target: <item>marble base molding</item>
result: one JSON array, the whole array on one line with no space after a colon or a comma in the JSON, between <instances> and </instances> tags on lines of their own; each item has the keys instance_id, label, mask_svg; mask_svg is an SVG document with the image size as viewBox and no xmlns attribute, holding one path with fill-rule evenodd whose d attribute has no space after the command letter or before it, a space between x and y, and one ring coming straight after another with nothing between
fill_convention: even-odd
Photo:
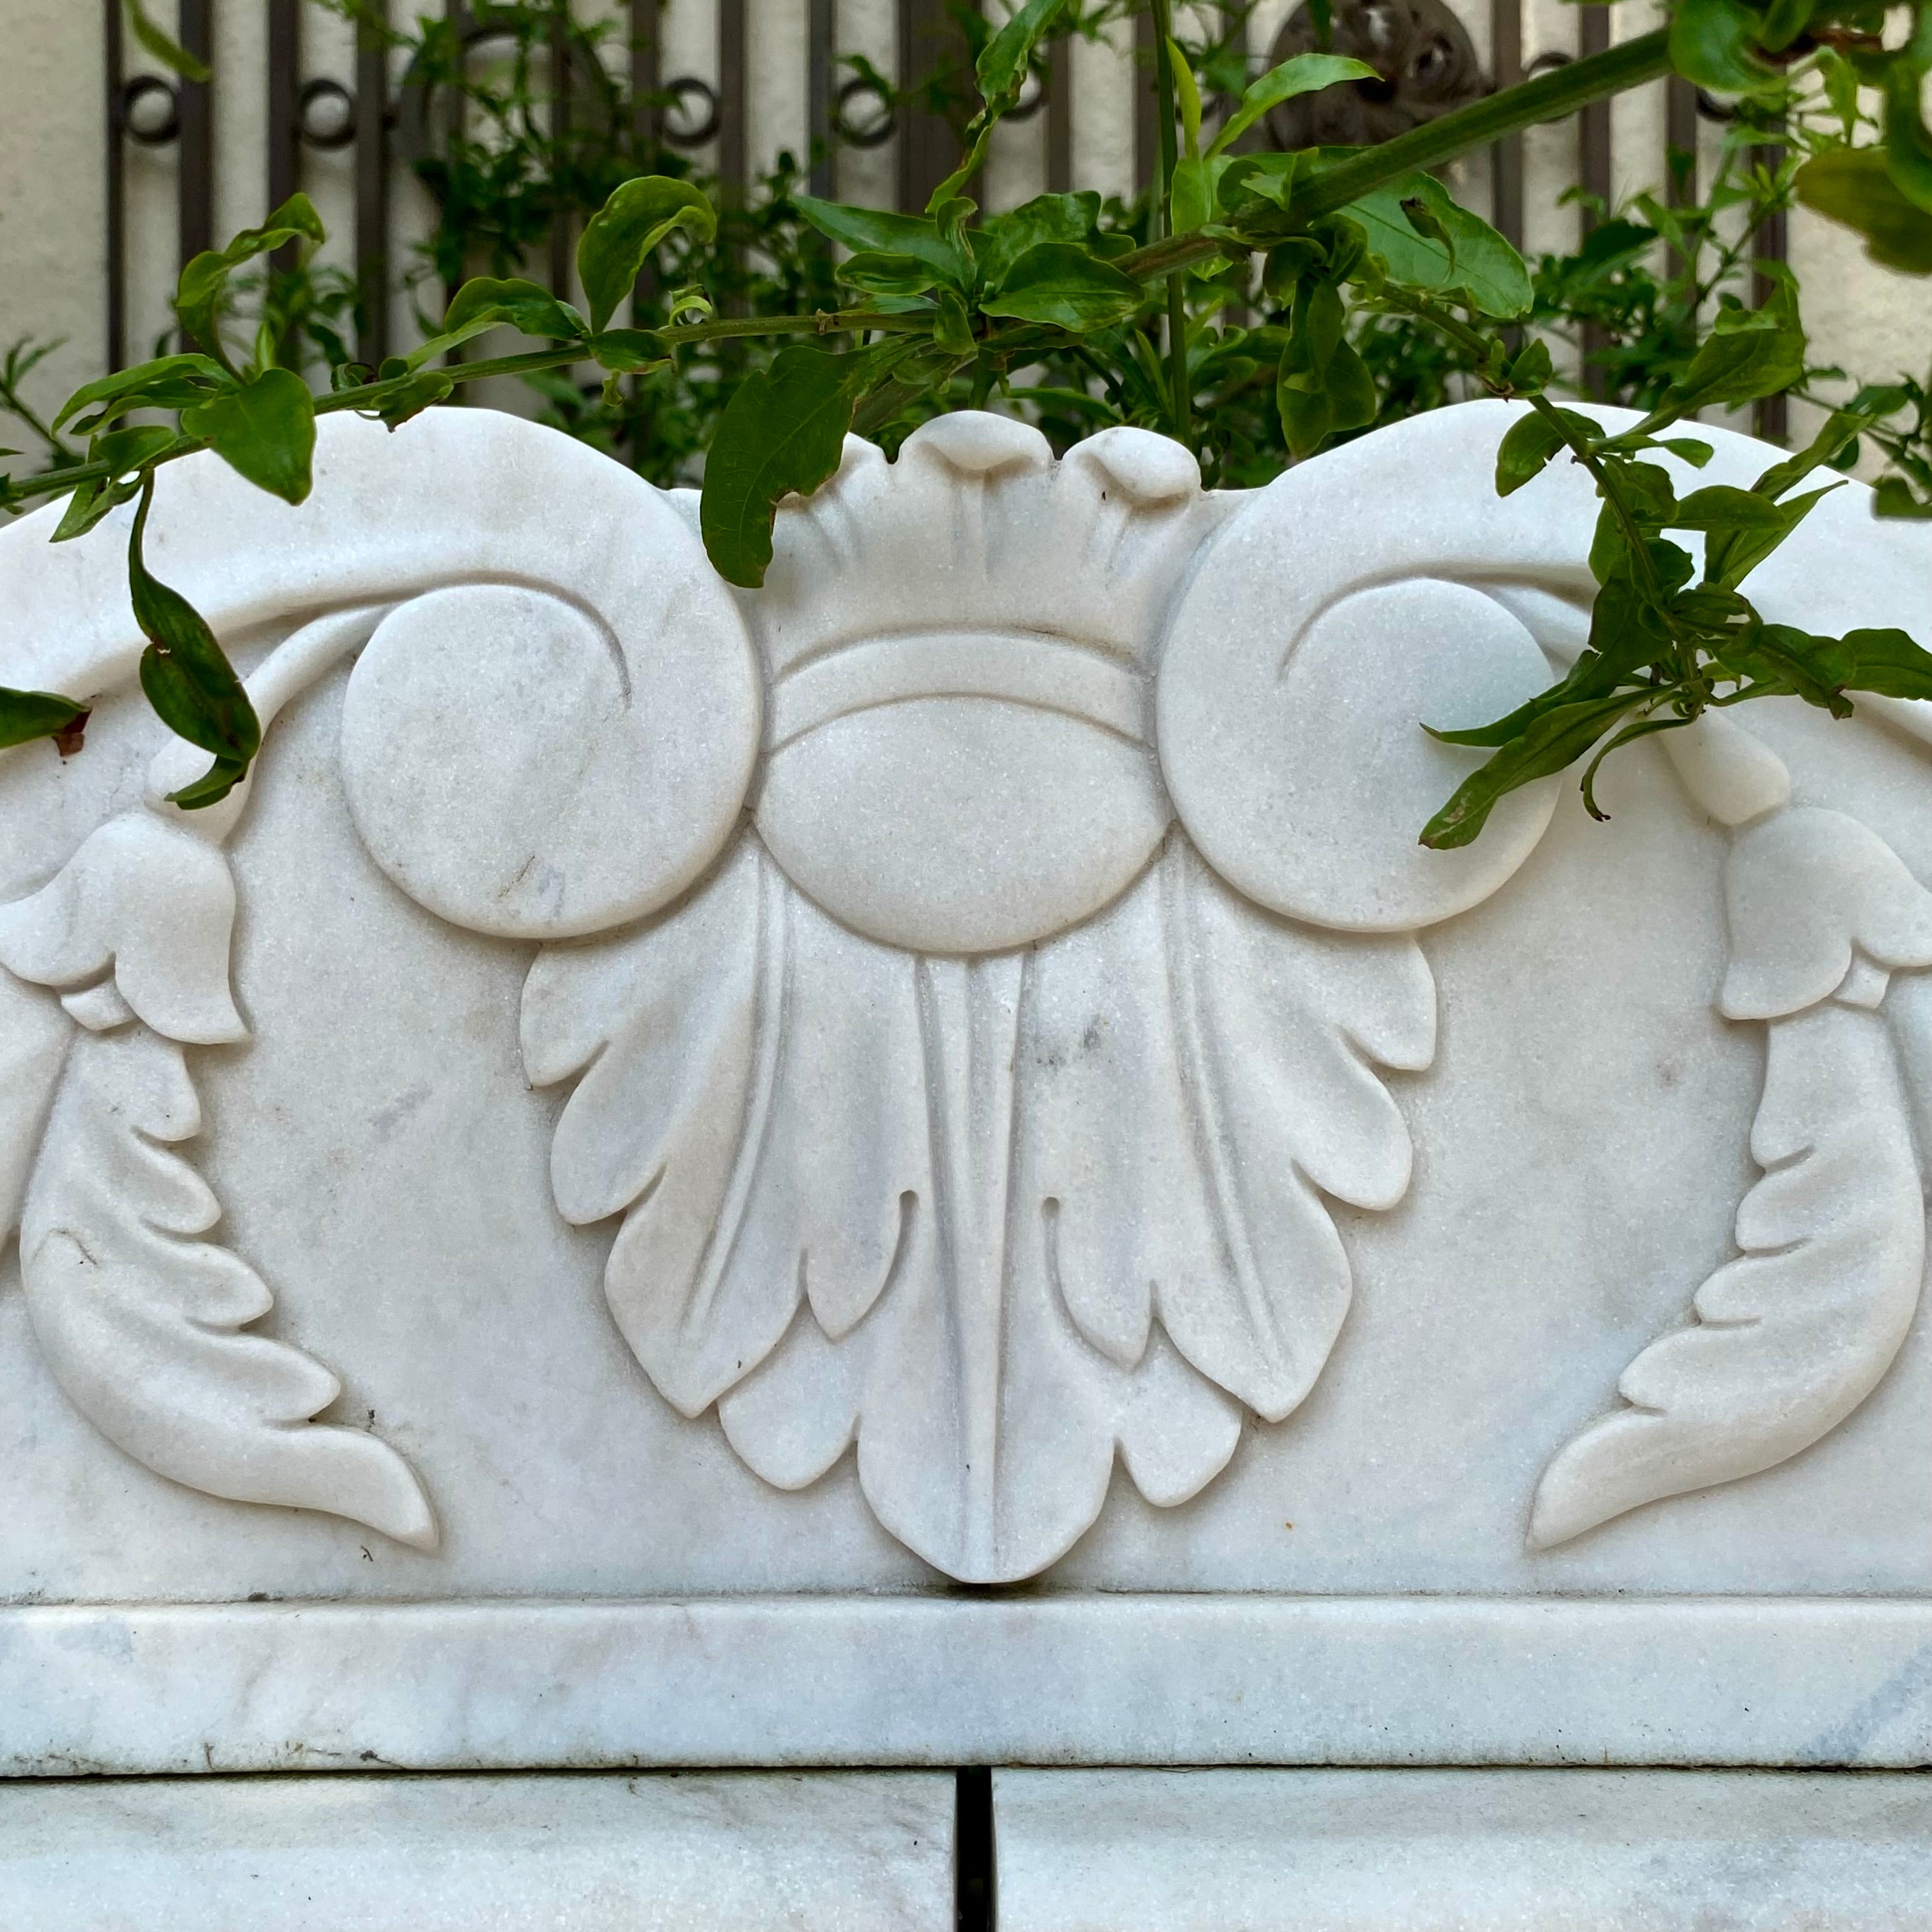
<instances>
[{"instance_id":1,"label":"marble base molding","mask_svg":"<svg viewBox=\"0 0 1932 1932\"><path fill-rule=\"evenodd\" d=\"M1913 1600L1192 1598L1144 1594L998 1600L781 1598L656 1602L45 1606L0 1613L0 1775L785 1765L1710 1765L1900 1768L1932 1765L1932 1604Z\"/></svg>"},{"instance_id":2,"label":"marble base molding","mask_svg":"<svg viewBox=\"0 0 1932 1932\"><path fill-rule=\"evenodd\" d=\"M559 1776L111 1780L0 1785L0 1932L309 1932L351 1924L368 1932L940 1932L952 1925L952 1780L926 1774L778 1774L581 1778Z\"/></svg>"},{"instance_id":3,"label":"marble base molding","mask_svg":"<svg viewBox=\"0 0 1932 1932\"><path fill-rule=\"evenodd\" d=\"M1904 1932L1932 1922L1932 1779L1911 1774L1486 1771L1005 1773L994 1780L1000 1839L999 1925L1006 1932Z\"/></svg>"}]
</instances>

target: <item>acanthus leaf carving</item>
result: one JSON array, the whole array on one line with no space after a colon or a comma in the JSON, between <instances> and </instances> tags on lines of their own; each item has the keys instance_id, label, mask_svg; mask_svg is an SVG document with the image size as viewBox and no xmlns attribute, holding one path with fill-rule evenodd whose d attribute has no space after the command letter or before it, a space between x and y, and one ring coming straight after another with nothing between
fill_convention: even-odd
<instances>
[{"instance_id":1,"label":"acanthus leaf carving","mask_svg":"<svg viewBox=\"0 0 1932 1932\"><path fill-rule=\"evenodd\" d=\"M220 1219L220 1202L173 1146L200 1131L201 1112L180 1046L137 1024L75 1039L28 1190L20 1226L21 1274L30 1321L44 1357L68 1399L112 1442L156 1472L214 1496L345 1515L418 1549L436 1546L436 1522L418 1481L400 1456L372 1434L310 1421L340 1394L336 1377L292 1345L246 1330L273 1306L267 1287L239 1257L201 1237Z\"/></svg>"},{"instance_id":2,"label":"acanthus leaf carving","mask_svg":"<svg viewBox=\"0 0 1932 1932\"><path fill-rule=\"evenodd\" d=\"M1243 1405L1278 1419L1303 1399L1326 1359L1349 1300L1349 1270L1323 1194L1378 1206L1400 1198L1408 1178L1407 1130L1372 1065L1426 1066L1433 1048L1433 984L1414 942L1318 934L1245 904L1218 883L1178 832L1144 879L1101 917L1026 952L958 960L911 954L848 933L791 887L749 834L686 902L617 940L545 949L526 982L523 1040L532 1081L579 1080L560 1117L552 1160L558 1202L573 1221L626 1214L605 1272L613 1312L659 1390L688 1414L717 1402L727 1436L750 1466L781 1487L815 1481L856 1439L862 1487L888 1528L949 1574L988 1581L1030 1574L1062 1552L1098 1514L1117 1450L1150 1500L1172 1504L1198 1492L1233 1453Z\"/></svg>"},{"instance_id":3,"label":"acanthus leaf carving","mask_svg":"<svg viewBox=\"0 0 1932 1932\"><path fill-rule=\"evenodd\" d=\"M1752 824L1737 835L1726 871L1732 951L1720 1003L1727 1016L1766 1022L1766 1070L1750 1149L1762 1174L1739 1206L1735 1229L1739 1256L1719 1268L1696 1293L1692 1324L1665 1334L1637 1354L1618 1382L1624 1406L1598 1420L1565 1444L1543 1472L1533 1502L1528 1543L1535 1550L1562 1544L1642 1504L1761 1472L1806 1450L1845 1420L1877 1386L1901 1346L1919 1302L1925 1259L1927 1214L1908 1094L1891 1024L1881 1010L1892 968L1932 966L1932 897L1868 827L1838 812L1797 807Z\"/></svg>"}]
</instances>

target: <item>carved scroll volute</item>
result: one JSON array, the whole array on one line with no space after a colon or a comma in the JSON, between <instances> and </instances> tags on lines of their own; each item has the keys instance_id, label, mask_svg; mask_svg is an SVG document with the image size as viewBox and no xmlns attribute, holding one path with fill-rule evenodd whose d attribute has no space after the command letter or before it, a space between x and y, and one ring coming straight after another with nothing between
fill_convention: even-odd
<instances>
[{"instance_id":1,"label":"carved scroll volute","mask_svg":"<svg viewBox=\"0 0 1932 1932\"><path fill-rule=\"evenodd\" d=\"M402 606L379 626L352 674L343 717L343 772L352 812L365 846L395 883L432 912L474 931L509 938L558 938L609 929L674 899L706 868L738 821L758 749L760 693L748 641L729 596L709 571L694 536L666 509L658 528L612 532L614 546L632 546L652 563L604 608L521 586L482 584L434 590Z\"/></svg>"},{"instance_id":2,"label":"carved scroll volute","mask_svg":"<svg viewBox=\"0 0 1932 1932\"><path fill-rule=\"evenodd\" d=\"M1543 835L1555 802L1555 780L1529 787L1502 802L1478 843L1456 852L1430 852L1417 844L1418 830L1485 754L1438 743L1421 727L1465 728L1504 715L1552 681L1550 664L1526 625L1484 591L1450 579L1549 565L1581 520L1562 515L1541 529L1487 496L1486 518L1455 504L1457 463L1436 470L1425 499L1413 479L1432 474L1426 438L1392 432L1335 452L1262 490L1217 538L1180 605L1160 663L1156 707L1162 769L1179 817L1204 856L1235 887L1274 911L1342 932L1405 932L1438 922L1481 902L1508 880ZM1348 517L1372 502L1375 520L1353 528Z\"/></svg>"},{"instance_id":3,"label":"carved scroll volute","mask_svg":"<svg viewBox=\"0 0 1932 1932\"><path fill-rule=\"evenodd\" d=\"M209 458L190 459L164 478L149 536L149 562L224 631L320 606L247 680L263 726L320 676L368 644L345 705L343 770L352 813L376 861L429 908L480 932L549 938L602 928L654 910L701 872L737 821L759 740L760 682L742 622L688 526L661 493L569 440L490 412L439 412L399 434L340 417L323 425L312 502L292 512ZM27 1306L46 1361L74 1404L119 1447L165 1476L223 1497L334 1511L425 1550L437 1543L435 1516L413 1471L373 1434L312 1422L340 1393L334 1376L293 1346L250 1331L272 1298L244 1260L207 1240L221 1206L173 1145L199 1132L200 1108L182 1048L246 1038L228 987L235 885L222 845L245 813L253 778L212 810L184 814L166 801L206 760L177 741L154 760L146 806L101 826L46 887L0 911L0 1234L19 1228ZM50 549L46 512L0 536L0 582L8 593L0 682L94 693L128 676L140 648L124 596L124 531L110 524L80 544Z\"/></svg>"}]
</instances>

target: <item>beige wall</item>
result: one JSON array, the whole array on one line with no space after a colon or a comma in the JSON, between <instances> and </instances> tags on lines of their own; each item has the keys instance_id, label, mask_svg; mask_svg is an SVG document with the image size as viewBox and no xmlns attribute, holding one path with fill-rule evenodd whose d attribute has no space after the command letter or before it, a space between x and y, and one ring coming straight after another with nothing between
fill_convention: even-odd
<instances>
[{"instance_id":1,"label":"beige wall","mask_svg":"<svg viewBox=\"0 0 1932 1932\"><path fill-rule=\"evenodd\" d=\"M101 368L104 342L104 117L99 0L0 0L8 28L0 78L0 344L28 334L68 338L37 380L37 394L51 399ZM1932 282L1910 282L1865 262L1856 239L1799 211L1792 217L1791 253L1802 279L1816 353L1865 377L1932 363ZM218 228L225 234L264 212L264 9L260 0L217 0ZM176 250L172 152L128 148L129 352L144 352L166 328ZM750 0L753 162L804 141L806 0ZM1132 64L1124 46L1081 46L1074 58L1075 171L1083 184L1125 190L1132 180ZM1526 142L1531 248L1573 246L1576 217L1556 200L1576 165L1574 124L1530 130ZM1660 89L1619 100L1613 122L1619 187L1630 190L1655 180L1663 145ZM1003 133L988 172L989 200L1007 206L1038 190L1044 175L1044 127L1042 116ZM664 23L666 73L716 74L711 0L669 0ZM305 183L335 238L328 252L346 263L351 212L352 152L307 153ZM894 0L840 0L840 42L890 66ZM306 13L304 72L352 81L352 50L347 28L313 8ZM1561 0L1525 0L1525 55L1575 46L1577 12ZM842 158L842 190L855 196L889 196L895 167L890 146ZM394 212L399 256L423 230L426 211L418 190L406 178L397 184ZM1250 30L1257 46L1266 46L1292 0L1262 0ZM1644 32L1654 16L1648 0L1620 0L1616 15L1619 34ZM1458 184L1480 207L1488 193L1485 162L1466 168ZM1488 10L1483 0L1459 0L1486 55ZM169 20L173 0L157 0L154 11ZM148 64L130 45L130 69Z\"/></svg>"}]
</instances>

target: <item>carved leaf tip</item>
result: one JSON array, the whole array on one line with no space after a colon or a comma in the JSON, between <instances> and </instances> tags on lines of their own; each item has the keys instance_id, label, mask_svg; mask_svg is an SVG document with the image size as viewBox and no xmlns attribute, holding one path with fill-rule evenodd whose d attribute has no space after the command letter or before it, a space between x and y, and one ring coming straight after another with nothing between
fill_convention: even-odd
<instances>
[{"instance_id":1,"label":"carved leaf tip","mask_svg":"<svg viewBox=\"0 0 1932 1932\"><path fill-rule=\"evenodd\" d=\"M98 828L49 884L26 898L0 906L0 964L25 981L64 991L80 988L110 973L130 1011L164 1037L191 1045L229 1044L248 1039L248 1029L235 1005L230 983L230 947L237 902L233 879L226 856L202 838L143 811L125 814Z\"/></svg>"},{"instance_id":2,"label":"carved leaf tip","mask_svg":"<svg viewBox=\"0 0 1932 1932\"><path fill-rule=\"evenodd\" d=\"M1844 814L1817 807L1790 809L1738 835L1726 867L1726 895L1732 954L1720 1001L1722 1012L1732 1019L1772 1019L1798 1012L1832 996L1851 969L1856 950L1892 970L1932 966L1932 898L1892 848L1868 826Z\"/></svg>"}]
</instances>

